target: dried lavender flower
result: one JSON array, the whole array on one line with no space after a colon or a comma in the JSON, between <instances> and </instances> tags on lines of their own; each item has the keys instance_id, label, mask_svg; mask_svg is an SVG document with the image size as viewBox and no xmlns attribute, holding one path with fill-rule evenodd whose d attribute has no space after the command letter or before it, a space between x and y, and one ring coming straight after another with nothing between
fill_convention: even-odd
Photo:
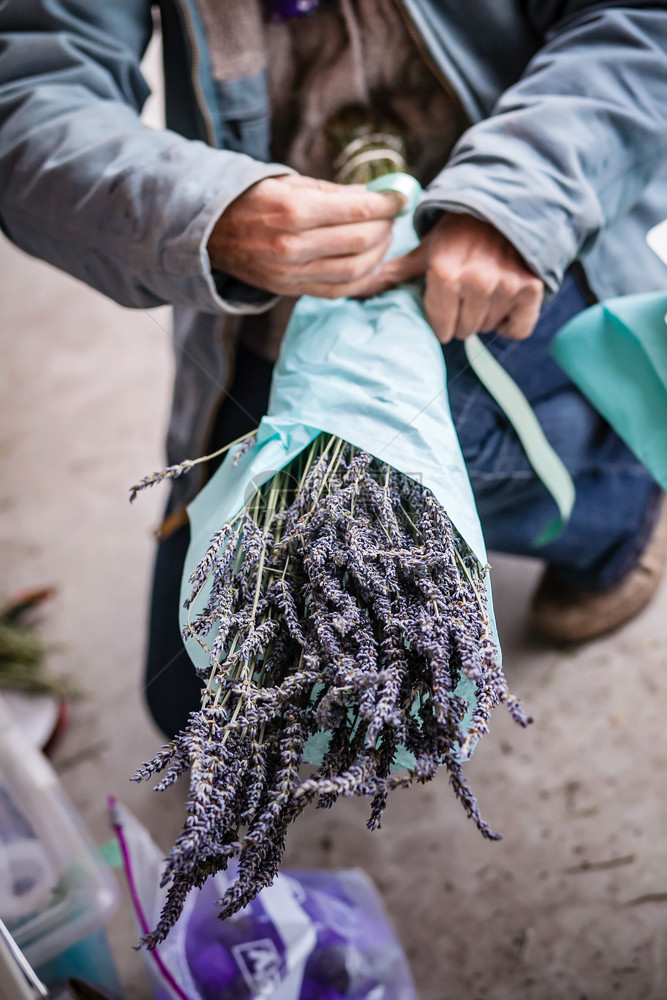
<instances>
[{"instance_id":1,"label":"dried lavender flower","mask_svg":"<svg viewBox=\"0 0 667 1000\"><path fill-rule=\"evenodd\" d=\"M138 483L131 487L129 500L132 504L140 491L153 486L165 480L173 480L190 471L195 466L196 462L192 460L186 460L178 464L170 466L162 470L145 477Z\"/></svg>"},{"instance_id":2,"label":"dried lavender flower","mask_svg":"<svg viewBox=\"0 0 667 1000\"><path fill-rule=\"evenodd\" d=\"M165 789L190 770L190 786L184 827L166 860L167 902L156 929L143 942L150 948L161 942L180 915L188 891L238 857L236 876L220 905L222 917L232 915L274 879L281 862L288 826L311 801L328 809L340 795L365 795L372 799L369 828L378 829L390 795L396 788L433 779L444 766L455 794L484 837L496 838L483 819L463 774L462 761L488 727L491 710L502 702L521 726L530 722L508 689L492 638L484 585L485 573L429 489L336 437L324 435L252 496L241 513L217 532L193 574L185 641L200 643L208 652L209 668L200 711L191 715L187 728L136 773L136 781L164 772L156 788ZM299 775L308 736L328 732L329 748L320 767L302 781ZM391 772L401 745L414 754L414 768L403 776ZM457 690L463 677L473 685L475 703L466 724L469 706ZM202 587L210 586L204 606L195 611ZM252 446L245 439L235 457Z\"/></svg>"}]
</instances>

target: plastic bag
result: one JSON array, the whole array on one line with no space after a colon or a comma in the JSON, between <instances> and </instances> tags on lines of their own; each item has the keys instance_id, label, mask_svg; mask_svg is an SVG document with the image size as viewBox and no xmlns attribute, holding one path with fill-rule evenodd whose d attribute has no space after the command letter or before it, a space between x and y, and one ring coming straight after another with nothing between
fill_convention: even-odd
<instances>
[{"instance_id":1,"label":"plastic bag","mask_svg":"<svg viewBox=\"0 0 667 1000\"><path fill-rule=\"evenodd\" d=\"M182 915L165 942L150 952L143 952L155 1000L417 1000L407 963L371 880L360 870L330 871L284 871L234 918L220 922L214 902L223 895L233 874L233 867L209 879L201 889L190 893ZM112 803L112 821L117 834L140 931L143 935L156 922L166 893L159 888L162 860L160 851L144 828L124 806Z\"/></svg>"}]
</instances>

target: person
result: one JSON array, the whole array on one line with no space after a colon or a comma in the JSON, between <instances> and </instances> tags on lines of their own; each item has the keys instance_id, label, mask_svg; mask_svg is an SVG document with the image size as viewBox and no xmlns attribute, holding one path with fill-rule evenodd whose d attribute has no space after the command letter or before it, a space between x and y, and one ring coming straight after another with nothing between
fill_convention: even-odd
<instances>
[{"instance_id":1,"label":"person","mask_svg":"<svg viewBox=\"0 0 667 1000\"><path fill-rule=\"evenodd\" d=\"M74 275L125 306L145 308L172 303L177 367L167 447L170 464L202 454L250 430L265 412L272 367L291 304L298 295L366 296L423 274L425 311L445 354L451 405L488 544L502 551L536 556L531 541L551 515L548 499L504 417L464 363L463 340L479 332L523 390L577 484L577 501L567 530L538 554L548 563L532 605L532 624L552 641L582 641L604 633L639 613L656 591L667 556L667 511L658 485L547 355L550 340L565 321L596 299L664 287L667 270L645 245L645 231L664 215L667 192L667 3L582 0L478 0L265 0L161 0L168 129L153 131L138 119L148 91L139 66L154 25L150 0L88 5L80 0L5 0L0 6L0 217L3 230L18 246ZM428 188L414 219L422 244L409 256L383 263L400 198L339 183L326 144L327 123L346 106L381 108L404 129L413 171ZM174 482L156 562L146 684L148 704L165 733L175 732L198 701L198 685L177 634L178 587L188 536L184 507L213 469Z\"/></svg>"}]
</instances>

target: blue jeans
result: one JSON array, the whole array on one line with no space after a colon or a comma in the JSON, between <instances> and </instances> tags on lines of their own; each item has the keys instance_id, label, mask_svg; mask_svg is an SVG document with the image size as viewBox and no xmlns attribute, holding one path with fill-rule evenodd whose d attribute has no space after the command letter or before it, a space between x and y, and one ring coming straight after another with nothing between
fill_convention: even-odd
<instances>
[{"instance_id":1,"label":"blue jeans","mask_svg":"<svg viewBox=\"0 0 667 1000\"><path fill-rule=\"evenodd\" d=\"M462 345L457 342L443 348L447 364L450 401L489 549L547 559L553 573L589 589L610 586L634 565L644 548L657 510L659 488L623 443L581 395L547 353L549 342L561 326L589 303L571 272L555 297L544 308L535 332L527 341L513 342L490 335L483 338L529 399L547 435L575 479L577 498L570 524L556 541L537 551L532 541L556 513L554 503L534 474L512 427L468 366ZM186 724L188 713L199 706L200 686L181 640L178 624L180 580L189 540L189 527L184 526L160 543L156 558L148 643L145 688L147 703L157 724L169 738ZM242 348L238 351L233 385L216 418L208 449L212 451L252 430L266 410L273 366Z\"/></svg>"},{"instance_id":2,"label":"blue jeans","mask_svg":"<svg viewBox=\"0 0 667 1000\"><path fill-rule=\"evenodd\" d=\"M546 435L574 479L577 493L571 520L559 538L537 551L532 540L558 514L553 501L533 472L517 436L503 414L467 364L462 344L457 341L444 347L451 409L471 480L487 545L492 550L545 559L556 577L588 589L603 589L614 584L632 568L641 554L656 518L660 491L649 473L581 394L547 352L552 339L566 321L589 305L582 279L571 269L557 294L544 306L535 330L527 341L510 341L489 333L481 338L527 396Z\"/></svg>"}]
</instances>

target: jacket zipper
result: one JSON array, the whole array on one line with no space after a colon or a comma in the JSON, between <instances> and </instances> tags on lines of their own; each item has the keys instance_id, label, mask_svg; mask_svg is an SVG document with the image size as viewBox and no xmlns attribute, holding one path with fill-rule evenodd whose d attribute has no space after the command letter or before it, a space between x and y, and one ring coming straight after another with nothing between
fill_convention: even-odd
<instances>
[{"instance_id":1,"label":"jacket zipper","mask_svg":"<svg viewBox=\"0 0 667 1000\"><path fill-rule=\"evenodd\" d=\"M457 92L439 66L425 43L421 34L415 24L411 14L403 0L392 0L402 17L408 33L419 53L424 63L458 109L466 122L470 123L470 119Z\"/></svg>"},{"instance_id":2,"label":"jacket zipper","mask_svg":"<svg viewBox=\"0 0 667 1000\"><path fill-rule=\"evenodd\" d=\"M201 82L200 74L201 64L199 43L197 39L192 16L187 0L176 0L181 13L183 22L190 45L191 59L190 72L195 100L205 128L207 143L214 148L218 147L216 132L211 114L206 101Z\"/></svg>"}]
</instances>

